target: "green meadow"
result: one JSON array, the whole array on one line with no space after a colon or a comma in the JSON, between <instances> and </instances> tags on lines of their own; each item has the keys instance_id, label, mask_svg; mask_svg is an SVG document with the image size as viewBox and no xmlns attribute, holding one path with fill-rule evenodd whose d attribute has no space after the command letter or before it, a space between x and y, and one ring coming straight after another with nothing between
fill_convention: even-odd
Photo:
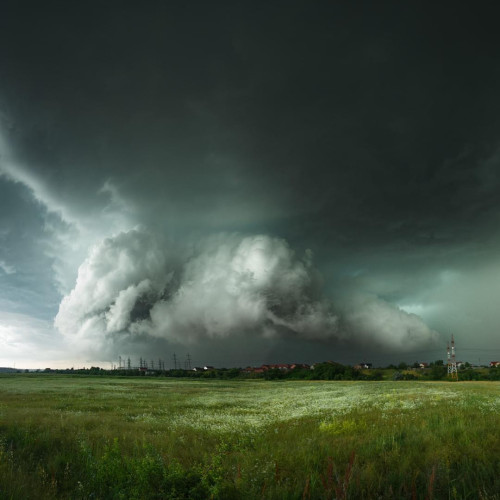
<instances>
[{"instance_id":1,"label":"green meadow","mask_svg":"<svg viewBox=\"0 0 500 500\"><path fill-rule=\"evenodd\" d=\"M414 381L350 382L340 381L188 380L157 378L82 377L50 374L21 374L0 376L0 499L232 499L500 499L500 382L428 382Z\"/></svg>"}]
</instances>

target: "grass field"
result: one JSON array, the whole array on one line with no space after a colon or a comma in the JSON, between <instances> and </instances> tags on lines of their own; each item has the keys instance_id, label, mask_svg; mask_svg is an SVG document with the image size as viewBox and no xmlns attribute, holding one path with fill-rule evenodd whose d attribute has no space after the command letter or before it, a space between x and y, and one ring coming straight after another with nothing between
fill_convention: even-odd
<instances>
[{"instance_id":1,"label":"grass field","mask_svg":"<svg viewBox=\"0 0 500 500\"><path fill-rule=\"evenodd\" d=\"M193 498L370 499L374 498L443 499L454 498L487 499L500 498L500 382L339 382L201 381L137 378L82 377L20 374L0 377L0 499L40 498L105 499Z\"/></svg>"}]
</instances>

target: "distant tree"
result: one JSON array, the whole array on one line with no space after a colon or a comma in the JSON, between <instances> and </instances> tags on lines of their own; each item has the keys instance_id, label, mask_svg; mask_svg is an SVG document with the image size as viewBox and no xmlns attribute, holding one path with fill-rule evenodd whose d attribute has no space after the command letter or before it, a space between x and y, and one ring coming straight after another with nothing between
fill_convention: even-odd
<instances>
[{"instance_id":1,"label":"distant tree","mask_svg":"<svg viewBox=\"0 0 500 500\"><path fill-rule=\"evenodd\" d=\"M316 365L313 371L313 379L318 380L335 380L337 375L343 376L348 368L338 363L329 363L320 363ZM337 378L338 380L343 378Z\"/></svg>"},{"instance_id":2,"label":"distant tree","mask_svg":"<svg viewBox=\"0 0 500 500\"><path fill-rule=\"evenodd\" d=\"M267 380L276 380L285 378L285 372L276 368L272 369L271 369L264 372L264 378Z\"/></svg>"},{"instance_id":3,"label":"distant tree","mask_svg":"<svg viewBox=\"0 0 500 500\"><path fill-rule=\"evenodd\" d=\"M357 380L360 376L360 371L349 366L347 366L346 368L345 366L344 376L344 380Z\"/></svg>"},{"instance_id":4,"label":"distant tree","mask_svg":"<svg viewBox=\"0 0 500 500\"><path fill-rule=\"evenodd\" d=\"M307 368L294 368L296 369L292 370L287 374L287 378L294 379L311 379L313 374L311 373L314 371Z\"/></svg>"},{"instance_id":5,"label":"distant tree","mask_svg":"<svg viewBox=\"0 0 500 500\"><path fill-rule=\"evenodd\" d=\"M497 367L493 367L489 368L488 377L489 380L493 380L497 381L500 380L500 366L495 366Z\"/></svg>"},{"instance_id":6,"label":"distant tree","mask_svg":"<svg viewBox=\"0 0 500 500\"><path fill-rule=\"evenodd\" d=\"M460 374L460 380L479 380L481 379L481 375L479 372L469 368L470 369L463 369Z\"/></svg>"},{"instance_id":7,"label":"distant tree","mask_svg":"<svg viewBox=\"0 0 500 500\"><path fill-rule=\"evenodd\" d=\"M237 378L240 374L240 369L236 368L232 368L228 370L227 370L226 374L227 378Z\"/></svg>"},{"instance_id":8,"label":"distant tree","mask_svg":"<svg viewBox=\"0 0 500 500\"><path fill-rule=\"evenodd\" d=\"M399 364L397 368L400 370L404 370L408 369L408 364L404 362L403 362L399 363Z\"/></svg>"},{"instance_id":9,"label":"distant tree","mask_svg":"<svg viewBox=\"0 0 500 500\"><path fill-rule=\"evenodd\" d=\"M383 380L383 374L382 370L378 369L374 370L371 370L366 376L366 380L377 381Z\"/></svg>"},{"instance_id":10,"label":"distant tree","mask_svg":"<svg viewBox=\"0 0 500 500\"><path fill-rule=\"evenodd\" d=\"M431 369L430 374L430 378L433 380L440 380L444 378L447 372L447 370L445 366L435 364Z\"/></svg>"}]
</instances>

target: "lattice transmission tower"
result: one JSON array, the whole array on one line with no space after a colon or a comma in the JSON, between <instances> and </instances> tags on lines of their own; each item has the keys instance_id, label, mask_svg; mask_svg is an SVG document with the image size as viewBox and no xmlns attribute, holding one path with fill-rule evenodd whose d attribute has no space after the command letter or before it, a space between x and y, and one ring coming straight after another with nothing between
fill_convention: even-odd
<instances>
[{"instance_id":1,"label":"lattice transmission tower","mask_svg":"<svg viewBox=\"0 0 500 500\"><path fill-rule=\"evenodd\" d=\"M458 375L456 359L455 352L455 344L453 335L452 333L451 340L451 353L450 350L450 343L447 343L447 374L451 379L458 380Z\"/></svg>"}]
</instances>

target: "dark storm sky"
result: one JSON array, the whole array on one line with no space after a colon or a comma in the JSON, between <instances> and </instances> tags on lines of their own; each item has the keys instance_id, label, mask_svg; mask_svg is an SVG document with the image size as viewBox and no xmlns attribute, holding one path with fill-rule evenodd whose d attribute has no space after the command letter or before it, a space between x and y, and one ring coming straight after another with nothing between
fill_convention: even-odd
<instances>
[{"instance_id":1,"label":"dark storm sky","mask_svg":"<svg viewBox=\"0 0 500 500\"><path fill-rule=\"evenodd\" d=\"M242 364L269 361L312 361L325 358L352 363L370 355L375 362L442 358L445 342L454 332L460 357L474 362L500 356L498 298L500 294L499 222L500 194L500 47L495 12L471 6L450 8L391 2L383 6L349 2L229 2L74 3L2 2L0 18L0 364L104 362L118 357L191 352L198 364Z\"/></svg>"}]
</instances>

